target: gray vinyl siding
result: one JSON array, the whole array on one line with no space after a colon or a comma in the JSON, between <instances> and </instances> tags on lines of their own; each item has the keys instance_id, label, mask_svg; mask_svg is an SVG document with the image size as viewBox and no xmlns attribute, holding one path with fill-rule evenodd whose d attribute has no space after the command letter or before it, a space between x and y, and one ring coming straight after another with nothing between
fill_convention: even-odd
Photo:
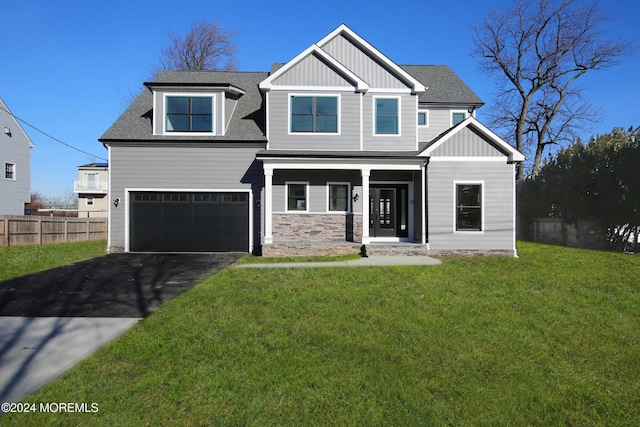
<instances>
[{"instance_id":1,"label":"gray vinyl siding","mask_svg":"<svg viewBox=\"0 0 640 427\"><path fill-rule=\"evenodd\" d=\"M216 146L212 144L193 144L176 142L176 143L127 145L112 145L110 154L111 200L120 199L121 203L117 208L111 207L111 246L125 248L125 189L142 189L150 191L175 190L179 191L210 190L247 190L253 192L254 232L254 246L260 243L258 234L261 229L260 210L256 208L256 201L261 200L263 191L263 173L262 164L255 159L256 151L265 148L263 144L248 146Z\"/></svg>"},{"instance_id":2,"label":"gray vinyl siding","mask_svg":"<svg viewBox=\"0 0 640 427\"><path fill-rule=\"evenodd\" d=\"M352 43L352 42L344 37L337 37L320 47L369 84L373 88L383 88L406 89L407 85L386 69L381 64Z\"/></svg>"},{"instance_id":3,"label":"gray vinyl siding","mask_svg":"<svg viewBox=\"0 0 640 427\"><path fill-rule=\"evenodd\" d=\"M421 105L420 110L424 109L428 110L429 120L429 127L419 127L419 142L427 142L432 140L451 127L451 118L452 110L448 108L426 108Z\"/></svg>"},{"instance_id":4,"label":"gray vinyl siding","mask_svg":"<svg viewBox=\"0 0 640 427\"><path fill-rule=\"evenodd\" d=\"M222 129L218 129L219 133L223 133L228 127L238 101L236 99L228 98L225 97L224 101L224 105L225 109L224 112L225 116L224 131Z\"/></svg>"},{"instance_id":5,"label":"gray vinyl siding","mask_svg":"<svg viewBox=\"0 0 640 427\"><path fill-rule=\"evenodd\" d=\"M369 92L364 96L363 103L363 124L364 142L363 146L365 151L412 151L417 150L417 138L416 134L417 124L417 109L416 96L408 94L378 93ZM400 97L400 135L375 135L375 98L393 98Z\"/></svg>"},{"instance_id":6,"label":"gray vinyl siding","mask_svg":"<svg viewBox=\"0 0 640 427\"><path fill-rule=\"evenodd\" d=\"M360 150L360 95L355 93L342 92L296 91L288 91L272 90L269 94L269 148L287 150ZM340 101L339 134L323 134L317 135L309 133L301 133L289 134L289 98L291 94L320 95L339 95Z\"/></svg>"},{"instance_id":7,"label":"gray vinyl siding","mask_svg":"<svg viewBox=\"0 0 640 427\"><path fill-rule=\"evenodd\" d=\"M351 83L337 73L335 70L328 66L315 55L309 55L274 81L273 85L298 86L321 86L344 87L353 87L353 83Z\"/></svg>"},{"instance_id":8,"label":"gray vinyl siding","mask_svg":"<svg viewBox=\"0 0 640 427\"><path fill-rule=\"evenodd\" d=\"M431 161L427 168L428 196L428 238L431 249L436 250L463 249L481 249L510 250L514 249L514 196L513 192L514 174L514 165L506 163L506 157L504 162L492 161ZM483 182L482 190L484 198L483 211L484 219L483 232L455 232L455 190L454 183L475 182Z\"/></svg>"},{"instance_id":9,"label":"gray vinyl siding","mask_svg":"<svg viewBox=\"0 0 640 427\"><path fill-rule=\"evenodd\" d=\"M24 204L30 202L30 140L18 123L11 115L0 109L0 214L9 215L24 215ZM15 164L15 180L10 180L5 178L5 163ZM11 137L3 132L5 126L10 129ZM0 106L6 107L0 99Z\"/></svg>"},{"instance_id":10,"label":"gray vinyl siding","mask_svg":"<svg viewBox=\"0 0 640 427\"><path fill-rule=\"evenodd\" d=\"M506 155L476 132L467 127L462 129L456 134L446 141L432 152L433 157L442 156L471 157L500 157Z\"/></svg>"},{"instance_id":11,"label":"gray vinyl siding","mask_svg":"<svg viewBox=\"0 0 640 427\"><path fill-rule=\"evenodd\" d=\"M356 192L359 194L359 199L355 204L352 200L352 208L354 213L361 213L363 200L361 183L362 181L360 171L347 171L341 170L321 171L275 170L273 178L272 198L273 200L273 212L286 212L287 194L286 183L297 182L309 183L309 190L307 203L309 213L327 213L327 182L340 182L351 183L351 188L352 194Z\"/></svg>"}]
</instances>

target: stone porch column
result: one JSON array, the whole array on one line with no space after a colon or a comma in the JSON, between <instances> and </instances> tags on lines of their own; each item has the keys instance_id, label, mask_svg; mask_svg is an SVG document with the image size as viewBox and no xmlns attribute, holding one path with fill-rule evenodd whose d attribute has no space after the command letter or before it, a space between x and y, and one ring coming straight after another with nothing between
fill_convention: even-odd
<instances>
[{"instance_id":1,"label":"stone porch column","mask_svg":"<svg viewBox=\"0 0 640 427\"><path fill-rule=\"evenodd\" d=\"M273 238L272 234L273 232L272 221L273 217L272 196L272 188L273 168L264 166L265 189L264 224L264 244L273 244Z\"/></svg>"},{"instance_id":2,"label":"stone porch column","mask_svg":"<svg viewBox=\"0 0 640 427\"><path fill-rule=\"evenodd\" d=\"M362 244L370 244L369 227L369 220L370 216L369 207L369 192L370 169L361 169L362 179Z\"/></svg>"}]
</instances>

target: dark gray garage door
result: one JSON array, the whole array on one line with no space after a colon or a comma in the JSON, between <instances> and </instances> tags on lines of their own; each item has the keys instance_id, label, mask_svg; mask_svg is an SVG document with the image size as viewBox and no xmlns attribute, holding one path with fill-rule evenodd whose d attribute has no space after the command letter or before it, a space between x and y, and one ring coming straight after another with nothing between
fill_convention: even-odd
<instances>
[{"instance_id":1,"label":"dark gray garage door","mask_svg":"<svg viewBox=\"0 0 640 427\"><path fill-rule=\"evenodd\" d=\"M130 250L136 252L199 252L238 251L247 252L249 248L249 193L223 192L196 193L158 192L131 192L130 197Z\"/></svg>"}]
</instances>

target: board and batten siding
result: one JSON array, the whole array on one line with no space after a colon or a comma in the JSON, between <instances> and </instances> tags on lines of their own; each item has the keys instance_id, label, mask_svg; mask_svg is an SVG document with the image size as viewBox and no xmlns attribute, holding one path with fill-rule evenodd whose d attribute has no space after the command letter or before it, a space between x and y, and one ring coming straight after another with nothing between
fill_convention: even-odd
<instances>
[{"instance_id":1,"label":"board and batten siding","mask_svg":"<svg viewBox=\"0 0 640 427\"><path fill-rule=\"evenodd\" d=\"M272 82L274 85L293 86L323 86L338 87L353 88L355 85L347 80L315 55L309 55Z\"/></svg>"},{"instance_id":2,"label":"board and batten siding","mask_svg":"<svg viewBox=\"0 0 640 427\"><path fill-rule=\"evenodd\" d=\"M407 89L407 85L368 54L345 37L339 36L331 40L321 48L334 58L369 84L371 88Z\"/></svg>"},{"instance_id":3,"label":"board and batten siding","mask_svg":"<svg viewBox=\"0 0 640 427\"><path fill-rule=\"evenodd\" d=\"M514 165L506 163L506 158L504 162L496 161L431 161L427 168L428 196L428 237L431 250L453 250L457 249L468 250L514 250L515 209L514 190ZM484 202L482 207L484 220L482 232L455 232L455 183L456 183L483 183L482 189Z\"/></svg>"},{"instance_id":4,"label":"board and batten siding","mask_svg":"<svg viewBox=\"0 0 640 427\"><path fill-rule=\"evenodd\" d=\"M489 141L484 138L478 133L468 127L462 129L440 146L433 150L431 156L464 157L504 157L505 153L501 151Z\"/></svg>"},{"instance_id":5,"label":"board and batten siding","mask_svg":"<svg viewBox=\"0 0 640 427\"><path fill-rule=\"evenodd\" d=\"M253 192L254 206L254 244L260 241L255 235L261 230L260 220L262 216L255 206L256 200L261 200L263 193L263 171L261 162L255 160L256 152L265 148L264 144L236 145L194 144L177 142L171 143L125 145L111 145L110 152L111 200L120 199L119 207L111 206L110 247L125 248L125 213L126 189L140 189L150 191L161 191L169 189L179 191L246 190Z\"/></svg>"},{"instance_id":6,"label":"board and batten siding","mask_svg":"<svg viewBox=\"0 0 640 427\"><path fill-rule=\"evenodd\" d=\"M269 94L269 149L276 150L347 150L352 151L361 149L360 132L360 95L352 92L335 92L307 91L302 89L298 91L290 91L272 90ZM289 110L290 98L292 94L303 95L338 95L340 100L339 134L289 133Z\"/></svg>"}]
</instances>

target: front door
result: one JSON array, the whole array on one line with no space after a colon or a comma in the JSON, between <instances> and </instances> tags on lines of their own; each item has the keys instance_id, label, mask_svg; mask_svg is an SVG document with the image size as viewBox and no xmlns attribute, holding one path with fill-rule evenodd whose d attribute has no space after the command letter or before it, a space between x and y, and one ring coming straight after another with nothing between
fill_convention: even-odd
<instances>
[{"instance_id":1,"label":"front door","mask_svg":"<svg viewBox=\"0 0 640 427\"><path fill-rule=\"evenodd\" d=\"M371 186L369 199L370 207L370 237L408 237L408 199L407 195L408 191L407 185L380 184Z\"/></svg>"}]
</instances>

